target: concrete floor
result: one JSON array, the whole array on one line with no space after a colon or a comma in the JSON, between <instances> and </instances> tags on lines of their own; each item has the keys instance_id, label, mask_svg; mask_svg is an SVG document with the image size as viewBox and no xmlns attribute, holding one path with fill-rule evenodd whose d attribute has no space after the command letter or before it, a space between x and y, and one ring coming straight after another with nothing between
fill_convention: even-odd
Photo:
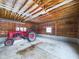
<instances>
[{"instance_id":1,"label":"concrete floor","mask_svg":"<svg viewBox=\"0 0 79 59\"><path fill-rule=\"evenodd\" d=\"M0 47L0 59L79 59L79 46L77 44L69 43L71 44L64 42L55 40L47 39L49 38L40 37L35 38L38 39L34 42L30 43L25 40L22 39L22 40L15 41L14 45L12 46L4 46ZM27 48L30 46L37 43L38 42L44 42L33 47Z\"/></svg>"}]
</instances>

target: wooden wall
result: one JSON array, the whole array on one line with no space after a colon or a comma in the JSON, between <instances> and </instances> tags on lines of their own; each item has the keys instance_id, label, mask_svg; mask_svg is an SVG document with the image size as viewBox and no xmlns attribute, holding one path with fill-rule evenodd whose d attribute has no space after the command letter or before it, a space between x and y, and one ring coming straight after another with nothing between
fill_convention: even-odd
<instances>
[{"instance_id":1,"label":"wooden wall","mask_svg":"<svg viewBox=\"0 0 79 59\"><path fill-rule=\"evenodd\" d=\"M16 26L23 27L27 27L28 28L32 27L33 24L32 23L20 24L13 23L9 22L0 22L0 36L6 36L8 31L15 31L16 30Z\"/></svg>"},{"instance_id":2,"label":"wooden wall","mask_svg":"<svg viewBox=\"0 0 79 59\"><path fill-rule=\"evenodd\" d=\"M78 31L77 34L78 32L77 36L79 39L79 22L78 25Z\"/></svg>"},{"instance_id":3,"label":"wooden wall","mask_svg":"<svg viewBox=\"0 0 79 59\"><path fill-rule=\"evenodd\" d=\"M64 19L57 21L51 22L40 24L39 25L38 27L37 25L38 29L37 27L37 32L43 34L48 34L60 36L73 37L77 37L77 34L79 30L77 29L78 27L77 21L74 21L76 20L72 17ZM46 33L46 27L48 27L48 26L52 27L52 33ZM78 33L78 35L79 35L79 34Z\"/></svg>"},{"instance_id":4,"label":"wooden wall","mask_svg":"<svg viewBox=\"0 0 79 59\"><path fill-rule=\"evenodd\" d=\"M44 22L39 24L39 25L37 26L37 32L41 34L51 34L51 35L57 35L57 36L75 37L75 38L79 38L79 11L78 10L79 8L78 6L79 6L79 4L76 4L76 5L72 5L73 6L73 9L71 8L71 6L67 8L64 9L66 11L63 11L63 9L59 11L58 11L55 13L60 12L60 14L64 12L65 15L62 14L62 16L59 19L56 20L56 19L55 20L54 19L48 22ZM51 26L52 27L52 33L46 33L46 27ZM75 9L75 10L72 10ZM68 11L70 11L68 12ZM76 6L76 7L75 6ZM61 12L60 11L61 11ZM73 12L73 13L72 12ZM67 13L68 13L68 14ZM54 14L53 15L54 15ZM66 15L67 14L67 15ZM45 20L45 19L44 19ZM50 20L50 19L49 19ZM54 21L53 21L54 20Z\"/></svg>"}]
</instances>

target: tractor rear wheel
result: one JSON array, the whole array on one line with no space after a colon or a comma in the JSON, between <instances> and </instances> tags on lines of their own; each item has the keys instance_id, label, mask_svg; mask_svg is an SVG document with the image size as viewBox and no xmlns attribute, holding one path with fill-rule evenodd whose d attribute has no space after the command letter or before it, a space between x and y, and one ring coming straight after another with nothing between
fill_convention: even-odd
<instances>
[{"instance_id":1,"label":"tractor rear wheel","mask_svg":"<svg viewBox=\"0 0 79 59\"><path fill-rule=\"evenodd\" d=\"M12 39L8 39L4 42L5 46L9 46L13 45L14 40Z\"/></svg>"},{"instance_id":2,"label":"tractor rear wheel","mask_svg":"<svg viewBox=\"0 0 79 59\"><path fill-rule=\"evenodd\" d=\"M36 40L36 33L34 32L29 32L28 37L29 42L32 42Z\"/></svg>"}]
</instances>

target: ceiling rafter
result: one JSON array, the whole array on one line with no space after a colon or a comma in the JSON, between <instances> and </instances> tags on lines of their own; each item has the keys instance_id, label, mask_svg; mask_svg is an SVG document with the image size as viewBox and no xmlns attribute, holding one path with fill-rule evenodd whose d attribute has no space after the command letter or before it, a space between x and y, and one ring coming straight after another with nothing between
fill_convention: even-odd
<instances>
[{"instance_id":1,"label":"ceiling rafter","mask_svg":"<svg viewBox=\"0 0 79 59\"><path fill-rule=\"evenodd\" d=\"M20 17L20 15L16 13L14 13L5 9L0 9L0 13L1 11L0 16L1 14L0 18L5 18L10 19L16 21L22 21L20 20L24 18Z\"/></svg>"},{"instance_id":2,"label":"ceiling rafter","mask_svg":"<svg viewBox=\"0 0 79 59\"><path fill-rule=\"evenodd\" d=\"M56 20L56 18L60 17L62 15L64 16L64 14L67 14L68 15L69 14L69 15L75 12L73 10L72 11L71 10L70 11L69 10L67 11L68 13L65 13L63 14L62 13L61 14L59 13L59 15L57 15L58 14L58 11L61 11L62 10L62 12L65 12L63 10L66 9L70 7L72 10L74 8L76 7L78 9L78 7L77 4L79 4L79 2L74 2L74 1L73 2L59 8L57 8L56 10L53 10L49 12L49 15L47 15L45 14L45 15L39 16L40 17L34 18L34 20L32 20L33 22L38 22L38 21L41 22L51 21L51 20L53 21ZM57 15L57 17L55 17ZM39 19L41 20L39 21ZM72 6L72 9L71 6ZM69 12L71 12L69 13ZM65 11L66 12L66 11ZM45 20L44 20L45 19Z\"/></svg>"},{"instance_id":3,"label":"ceiling rafter","mask_svg":"<svg viewBox=\"0 0 79 59\"><path fill-rule=\"evenodd\" d=\"M49 3L50 2L45 2L45 3L40 5L33 10L28 13L30 13L34 12L36 10L41 7L41 8L45 6L45 5Z\"/></svg>"},{"instance_id":4,"label":"ceiling rafter","mask_svg":"<svg viewBox=\"0 0 79 59\"><path fill-rule=\"evenodd\" d=\"M45 6L50 3L50 1L47 1L47 2L41 3L40 5L28 13L31 13L32 16L42 11L42 10L45 10L44 6ZM57 3L63 2L63 0L60 1L60 0L58 0L58 2L57 2L57 0L55 0L53 1L51 0L51 2L54 2L54 4L53 5L57 4ZM26 17L27 20L30 16ZM43 14L45 14L45 12L43 12ZM42 9L39 9L41 7ZM39 9L38 11L37 9ZM40 15L42 14L42 13ZM38 16L40 16L38 15ZM36 11L37 10L37 11ZM25 20L26 21L26 20Z\"/></svg>"},{"instance_id":5,"label":"ceiling rafter","mask_svg":"<svg viewBox=\"0 0 79 59\"><path fill-rule=\"evenodd\" d=\"M28 1L21 9L21 10L17 13L22 14L34 3L32 0L28 0Z\"/></svg>"},{"instance_id":6,"label":"ceiling rafter","mask_svg":"<svg viewBox=\"0 0 79 59\"><path fill-rule=\"evenodd\" d=\"M34 4L35 6L35 3L31 4L24 12L24 13L28 11Z\"/></svg>"},{"instance_id":7,"label":"ceiling rafter","mask_svg":"<svg viewBox=\"0 0 79 59\"><path fill-rule=\"evenodd\" d=\"M25 5L28 1L29 0L25 0L24 4L19 8L18 12L22 9L23 5L24 7Z\"/></svg>"},{"instance_id":8,"label":"ceiling rafter","mask_svg":"<svg viewBox=\"0 0 79 59\"><path fill-rule=\"evenodd\" d=\"M30 15L33 15L43 10L42 8L46 5L47 4L50 2L45 2L45 3L38 6L36 8L29 12L30 13L34 12L34 13ZM30 16L26 17L26 19L30 18L28 17ZM40 10L38 10L36 9L41 8ZM37 10L36 12L33 11ZM37 2L37 1L36 0L36 2Z\"/></svg>"},{"instance_id":9,"label":"ceiling rafter","mask_svg":"<svg viewBox=\"0 0 79 59\"><path fill-rule=\"evenodd\" d=\"M23 12L25 13L37 3L33 3ZM25 19L29 17L24 16L23 18ZM39 0L35 1L38 2L38 1ZM23 15L23 14L24 13L20 14ZM23 19L23 21L24 21L24 20Z\"/></svg>"},{"instance_id":10,"label":"ceiling rafter","mask_svg":"<svg viewBox=\"0 0 79 59\"><path fill-rule=\"evenodd\" d=\"M49 11L53 10L70 2L74 0L69 0L68 2L67 0L64 1L62 2L62 0L61 1L62 3L57 4L57 5L47 10L46 11L47 14ZM26 21L30 20L30 18L25 20ZM60 1L59 2L60 2ZM38 16L37 16L38 17ZM31 20L32 20L32 19Z\"/></svg>"},{"instance_id":11,"label":"ceiling rafter","mask_svg":"<svg viewBox=\"0 0 79 59\"><path fill-rule=\"evenodd\" d=\"M30 5L24 12L25 13L26 12L33 7L36 3L34 3ZM38 2L38 0L35 1Z\"/></svg>"},{"instance_id":12,"label":"ceiling rafter","mask_svg":"<svg viewBox=\"0 0 79 59\"><path fill-rule=\"evenodd\" d=\"M12 10L17 2L17 0L14 0L13 3Z\"/></svg>"},{"instance_id":13,"label":"ceiling rafter","mask_svg":"<svg viewBox=\"0 0 79 59\"><path fill-rule=\"evenodd\" d=\"M13 0L11 1L11 0L0 0L2 4L3 3L3 5L5 5L5 6L3 6L3 12L0 14L1 16L0 17L9 18L15 21L21 21L21 22L32 21L32 20L35 21L34 19L37 18L40 20L41 19L41 16L43 19L46 19L47 16L47 19L49 19L49 17L51 17L52 12L50 12L53 11L56 5L60 4L60 3L62 3L63 1L65 1L65 0L23 0L23 1L22 0ZM42 17L42 15L46 15ZM11 2L12 4L9 4ZM9 5L11 5L10 7ZM27 5L29 5L27 6ZM35 6L37 6L35 7ZM67 1L67 0L66 0ZM4 1L4 2L3 1ZM6 2L5 1L6 1ZM22 1L22 2L21 2ZM5 2L5 3L4 2ZM30 3L30 4L29 4ZM5 8L4 8L5 7ZM24 10L23 9L24 9ZM2 15L1 15L2 14ZM49 14L50 14L50 15ZM3 16L4 15L4 16ZM48 15L49 15L49 16Z\"/></svg>"}]
</instances>

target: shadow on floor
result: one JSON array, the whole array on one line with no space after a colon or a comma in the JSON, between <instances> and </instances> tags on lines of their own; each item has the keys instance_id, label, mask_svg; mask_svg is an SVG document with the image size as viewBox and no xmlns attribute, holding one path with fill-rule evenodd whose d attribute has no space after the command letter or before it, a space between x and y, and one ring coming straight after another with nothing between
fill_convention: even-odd
<instances>
[{"instance_id":1,"label":"shadow on floor","mask_svg":"<svg viewBox=\"0 0 79 59\"><path fill-rule=\"evenodd\" d=\"M78 55L79 55L79 45L77 44L70 43L69 45L75 50Z\"/></svg>"}]
</instances>

